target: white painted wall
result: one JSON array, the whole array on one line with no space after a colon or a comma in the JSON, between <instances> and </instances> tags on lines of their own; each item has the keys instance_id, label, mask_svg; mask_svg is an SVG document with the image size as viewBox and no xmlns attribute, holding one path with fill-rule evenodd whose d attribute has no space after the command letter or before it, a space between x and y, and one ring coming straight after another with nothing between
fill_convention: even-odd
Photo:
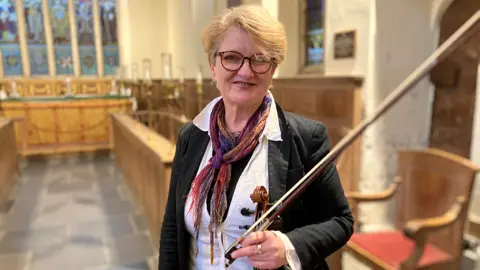
<instances>
[{"instance_id":1,"label":"white painted wall","mask_svg":"<svg viewBox=\"0 0 480 270\"><path fill-rule=\"evenodd\" d=\"M471 159L475 164L480 165L480 62L479 64L477 74L477 84L476 97L473 126L472 138L471 151L470 155ZM470 214L480 218L480 175L477 175L477 177L472 196L472 200L470 206Z\"/></svg>"},{"instance_id":2,"label":"white painted wall","mask_svg":"<svg viewBox=\"0 0 480 270\"><path fill-rule=\"evenodd\" d=\"M165 36L168 36L168 31L167 0L121 0L119 4L119 24L120 34L119 32L120 55L122 64L129 67L129 72L132 63L136 63L140 77L142 70L141 65L143 57L152 59L152 76L159 77L161 73L161 68L158 64L160 60L160 52L168 50L168 45Z\"/></svg>"},{"instance_id":3,"label":"white painted wall","mask_svg":"<svg viewBox=\"0 0 480 270\"><path fill-rule=\"evenodd\" d=\"M301 18L300 1L304 0L280 0L278 8L278 20L284 24L288 44L285 58L283 63L279 66L278 73L278 77L292 77L297 75L300 68L301 68L300 59L300 55L303 51L300 46L302 37L300 22Z\"/></svg>"},{"instance_id":4,"label":"white painted wall","mask_svg":"<svg viewBox=\"0 0 480 270\"><path fill-rule=\"evenodd\" d=\"M172 54L172 77L179 77L181 68L185 69L185 77L195 78L198 65L202 65L205 77L209 77L208 62L203 52L200 39L202 31L213 15L226 7L226 0L125 0L120 0L119 14L120 34L120 53L123 63L129 66L135 62L141 71L141 62L143 58L152 58L152 77L161 79L163 72L161 64L161 53L166 52Z\"/></svg>"},{"instance_id":5,"label":"white painted wall","mask_svg":"<svg viewBox=\"0 0 480 270\"><path fill-rule=\"evenodd\" d=\"M370 30L370 14L372 11L371 7L374 6L374 1L364 0L326 0L326 10L327 14L325 24L326 28L325 33L326 34L325 41L325 76L332 76L341 75L366 76L367 71L369 55L368 51ZM355 30L357 35L356 47L356 57L352 59L334 59L334 33Z\"/></svg>"}]
</instances>

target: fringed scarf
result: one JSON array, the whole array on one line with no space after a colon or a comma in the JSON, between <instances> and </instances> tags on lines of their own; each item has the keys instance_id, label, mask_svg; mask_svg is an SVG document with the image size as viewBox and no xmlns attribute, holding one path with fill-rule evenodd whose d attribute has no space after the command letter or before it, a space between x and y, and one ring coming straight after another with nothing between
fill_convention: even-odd
<instances>
[{"instance_id":1,"label":"fringed scarf","mask_svg":"<svg viewBox=\"0 0 480 270\"><path fill-rule=\"evenodd\" d=\"M261 105L250 118L237 140L232 133L227 130L225 122L225 109L223 99L218 102L214 107L210 117L210 130L213 149L215 153L205 166L193 181L191 190L189 196L191 196L192 202L189 209L189 212L193 210L193 218L196 235L196 240L198 241L199 228L201 220L201 215L202 207L207 199L208 193L213 182L215 183L213 193L210 204L211 211L209 228L210 236L210 259L212 265L214 260L213 252L214 234L215 238L222 221L227 207L227 200L226 193L231 177L231 164L243 158L253 151L259 142L259 139L265 127L267 117L269 113L270 109L271 98L267 94ZM216 179L214 176L217 170L218 172Z\"/></svg>"}]
</instances>

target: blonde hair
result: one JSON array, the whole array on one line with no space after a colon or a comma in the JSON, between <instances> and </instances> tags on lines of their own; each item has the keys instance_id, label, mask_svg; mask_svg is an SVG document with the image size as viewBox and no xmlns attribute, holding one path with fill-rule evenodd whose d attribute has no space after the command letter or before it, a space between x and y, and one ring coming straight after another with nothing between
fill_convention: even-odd
<instances>
[{"instance_id":1,"label":"blonde hair","mask_svg":"<svg viewBox=\"0 0 480 270\"><path fill-rule=\"evenodd\" d=\"M215 63L215 56L224 37L230 27L238 27L244 30L252 37L257 46L259 46L263 54L269 58L273 59L276 65L280 64L284 59L287 47L286 37L284 28L282 24L268 13L266 9L258 5L242 5L235 7L226 9L222 12L214 17L210 23L205 29L202 36L202 42L204 50L208 57L210 63Z\"/></svg>"}]
</instances>

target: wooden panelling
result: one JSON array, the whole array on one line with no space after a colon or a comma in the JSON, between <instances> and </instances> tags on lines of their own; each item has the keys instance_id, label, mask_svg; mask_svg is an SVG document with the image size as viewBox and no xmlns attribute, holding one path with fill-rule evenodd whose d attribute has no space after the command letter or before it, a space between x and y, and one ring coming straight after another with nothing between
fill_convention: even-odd
<instances>
[{"instance_id":1,"label":"wooden panelling","mask_svg":"<svg viewBox=\"0 0 480 270\"><path fill-rule=\"evenodd\" d=\"M282 78L274 79L271 91L277 101L285 111L289 111L322 122L326 125L332 145L337 143L354 127L361 122L362 112L361 88L362 79L354 77L322 77L320 78ZM177 80L161 81L154 81L148 87L151 96L157 96L159 100L163 100L160 106L151 106L167 113L175 113L187 119L193 119L208 102L220 94L211 79L204 79L200 88L194 80L187 79L180 86ZM346 191L356 190L360 172L361 143L359 138L344 153L337 162L343 185ZM134 95L143 97L147 99L144 103L148 103L148 95L141 94L145 91L145 82L124 82L126 86L132 88ZM180 91L178 98L167 100L166 96L170 94L176 88ZM176 107L181 111L174 111Z\"/></svg>"},{"instance_id":2,"label":"wooden panelling","mask_svg":"<svg viewBox=\"0 0 480 270\"><path fill-rule=\"evenodd\" d=\"M4 208L9 198L10 194L19 173L19 167L17 155L17 149L15 141L14 125L12 119L4 118L0 117L0 213Z\"/></svg>"},{"instance_id":3,"label":"wooden panelling","mask_svg":"<svg viewBox=\"0 0 480 270\"><path fill-rule=\"evenodd\" d=\"M271 90L277 102L281 105L283 109L309 118L323 122L326 126L332 145L337 143L354 127L361 122L362 109L361 92L360 86L362 81L357 78L347 78L340 77L336 78L320 78L276 79ZM344 189L347 191L357 190L357 185L359 177L361 146L359 139L342 154L337 162L337 167L339 171Z\"/></svg>"}]
</instances>

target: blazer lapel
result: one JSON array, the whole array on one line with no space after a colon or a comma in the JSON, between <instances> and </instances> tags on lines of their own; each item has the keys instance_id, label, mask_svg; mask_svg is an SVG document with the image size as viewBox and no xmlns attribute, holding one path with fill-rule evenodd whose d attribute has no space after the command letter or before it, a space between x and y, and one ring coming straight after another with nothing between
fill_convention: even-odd
<instances>
[{"instance_id":1,"label":"blazer lapel","mask_svg":"<svg viewBox=\"0 0 480 270\"><path fill-rule=\"evenodd\" d=\"M282 110L277 103L277 108L282 136L282 141L269 141L268 146L268 164L269 186L270 202L274 203L284 195L286 191L286 185L288 170L288 164L290 153L291 141L289 128Z\"/></svg>"},{"instance_id":2,"label":"blazer lapel","mask_svg":"<svg viewBox=\"0 0 480 270\"><path fill-rule=\"evenodd\" d=\"M181 169L184 173L179 175L179 184L176 196L177 200L176 214L177 218L177 227L179 251L179 269L188 269L187 261L183 258L188 258L189 240L188 231L186 230L184 213L185 209L185 201L197 172L204 154L206 148L209 142L209 137L207 132L204 132L197 128L190 136L189 140L186 142L187 146L187 149L183 157Z\"/></svg>"},{"instance_id":3,"label":"blazer lapel","mask_svg":"<svg viewBox=\"0 0 480 270\"><path fill-rule=\"evenodd\" d=\"M209 142L209 138L208 133L197 129L192 134L188 142L188 145L191 146L186 152L184 157L183 164L182 168L185 172L182 177L179 188L179 194L176 196L181 196L181 207L177 207L179 213L177 213L182 219L183 222L184 214L184 210L186 198L188 194L199 167L207 146Z\"/></svg>"}]
</instances>

